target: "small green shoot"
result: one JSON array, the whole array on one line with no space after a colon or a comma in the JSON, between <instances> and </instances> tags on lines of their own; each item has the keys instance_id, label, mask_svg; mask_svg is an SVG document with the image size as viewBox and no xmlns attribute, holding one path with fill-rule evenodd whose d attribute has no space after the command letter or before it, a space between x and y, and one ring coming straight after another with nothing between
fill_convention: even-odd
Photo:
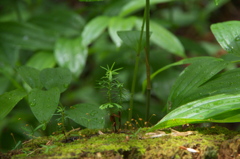
<instances>
[{"instance_id":1,"label":"small green shoot","mask_svg":"<svg viewBox=\"0 0 240 159\"><path fill-rule=\"evenodd\" d=\"M116 75L120 74L117 72L123 68L121 68L113 69L115 64L114 62L110 68L107 64L107 66L106 68L104 67L100 67L106 71L105 75L104 75L98 83L100 89L104 90L104 93L106 93L106 96L107 102L101 105L99 108L103 110L105 109L109 112L110 116L110 120L113 124L113 127L115 132L117 131L116 124L116 119L114 118L119 118L119 128L120 130L121 121L121 117L122 103L124 99L124 92L125 90L123 86L123 83L119 82L116 76Z\"/></svg>"}]
</instances>

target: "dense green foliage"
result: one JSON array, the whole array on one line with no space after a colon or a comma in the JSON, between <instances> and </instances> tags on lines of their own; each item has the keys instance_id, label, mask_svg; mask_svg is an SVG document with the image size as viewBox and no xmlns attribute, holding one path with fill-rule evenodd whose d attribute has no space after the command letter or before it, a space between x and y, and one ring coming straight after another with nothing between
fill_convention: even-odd
<instances>
[{"instance_id":1,"label":"dense green foliage","mask_svg":"<svg viewBox=\"0 0 240 159\"><path fill-rule=\"evenodd\" d=\"M55 131L75 127L100 128L109 127L109 114L98 107L104 103L110 103L105 100L106 95L98 89L96 83L105 74L100 66L110 65L115 62L117 68L124 67L118 75L118 79L128 91L129 96L120 101L123 123L132 118L138 119L147 116L145 106L147 100L144 95L147 85L146 78L148 73L151 73L150 114L157 114L148 124L154 124L159 121L152 129L164 128L192 123L213 122L225 123L232 122L239 122L240 116L240 107L239 103L240 85L239 75L240 71L237 65L240 59L240 21L230 21L212 24L211 18L220 8L230 3L229 0L216 0L217 6L214 1L202 0L187 1L161 0L150 0L151 16L149 23L151 45L150 49L149 62L145 61L145 51L147 38L143 23L149 20L143 15L145 4L145 0L123 0L113 1L109 0L89 3L71 0L68 4L62 2L56 5L54 1L42 0L38 1L24 0L17 1L11 0L2 0L0 4L1 8L0 23L0 117L0 149L5 150L13 148L14 142L28 138L24 133L34 135L48 135ZM219 44L213 42L205 36L212 32ZM151 72L145 72L145 62ZM218 52L223 52L224 56L219 57ZM58 119L59 115L64 116L62 121ZM64 128L59 126L64 124ZM11 132L15 137L11 137ZM10 144L6 145L7 140Z\"/></svg>"}]
</instances>

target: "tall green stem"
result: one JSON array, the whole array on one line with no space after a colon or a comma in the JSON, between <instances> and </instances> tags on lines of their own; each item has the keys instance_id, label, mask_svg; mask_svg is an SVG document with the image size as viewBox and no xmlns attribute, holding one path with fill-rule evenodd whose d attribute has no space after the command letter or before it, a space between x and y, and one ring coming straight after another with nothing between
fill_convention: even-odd
<instances>
[{"instance_id":1,"label":"tall green stem","mask_svg":"<svg viewBox=\"0 0 240 159\"><path fill-rule=\"evenodd\" d=\"M142 45L141 47L142 43L143 35L145 22L146 20L146 9L144 12L144 16L142 24L140 37L139 42L138 48L135 61L134 72L133 77L131 90L130 103L129 113L128 120L131 121L132 117L132 113L134 101L135 88L137 77L138 70L139 66L139 61Z\"/></svg>"},{"instance_id":2,"label":"tall green stem","mask_svg":"<svg viewBox=\"0 0 240 159\"><path fill-rule=\"evenodd\" d=\"M145 13L146 11L146 46L145 50L146 54L146 67L147 83L147 96L146 111L146 115L145 119L147 122L149 118L150 102L151 89L150 76L150 71L149 60L150 41L149 43L150 39L150 27L149 29L150 23L149 25L150 17L150 0L146 0Z\"/></svg>"},{"instance_id":3,"label":"tall green stem","mask_svg":"<svg viewBox=\"0 0 240 159\"><path fill-rule=\"evenodd\" d=\"M17 19L20 23L22 20L22 18L19 5L19 1L17 0L14 1L16 2L12 5L14 5L17 17Z\"/></svg>"}]
</instances>

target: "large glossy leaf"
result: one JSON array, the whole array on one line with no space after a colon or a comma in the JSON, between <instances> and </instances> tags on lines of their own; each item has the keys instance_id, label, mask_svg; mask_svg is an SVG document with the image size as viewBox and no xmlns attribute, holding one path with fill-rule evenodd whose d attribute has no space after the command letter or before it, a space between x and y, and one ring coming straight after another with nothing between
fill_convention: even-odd
<instances>
[{"instance_id":1,"label":"large glossy leaf","mask_svg":"<svg viewBox=\"0 0 240 159\"><path fill-rule=\"evenodd\" d=\"M218 73L230 63L218 58L208 57L199 57L196 61L186 68L184 70L177 79L172 88L168 99L168 109L171 110L185 103L184 99L196 88L200 86L206 82L211 78Z\"/></svg>"},{"instance_id":2,"label":"large glossy leaf","mask_svg":"<svg viewBox=\"0 0 240 159\"><path fill-rule=\"evenodd\" d=\"M67 88L70 83L72 78L71 74L69 70L65 68L49 68L42 70L40 73L40 80L43 85L46 89L49 89L57 87L60 91L60 92L64 92Z\"/></svg>"},{"instance_id":3,"label":"large glossy leaf","mask_svg":"<svg viewBox=\"0 0 240 159\"><path fill-rule=\"evenodd\" d=\"M82 33L82 44L84 45L88 45L92 43L106 28L108 26L109 20L111 18L104 16L99 16L93 19L88 23L87 24L84 28L84 29Z\"/></svg>"},{"instance_id":4,"label":"large glossy leaf","mask_svg":"<svg viewBox=\"0 0 240 159\"><path fill-rule=\"evenodd\" d=\"M3 93L5 94L0 95L0 104L1 102L0 107L0 119L3 119L14 107L17 103L27 95L27 92L21 89L17 89L9 92Z\"/></svg>"},{"instance_id":5,"label":"large glossy leaf","mask_svg":"<svg viewBox=\"0 0 240 159\"><path fill-rule=\"evenodd\" d=\"M99 106L94 104L89 104L85 103L83 104L79 104L72 106L72 108L66 111L67 116L74 121L79 124L85 127L92 129L97 129L104 128L105 124L105 120L106 112L103 110L99 109Z\"/></svg>"},{"instance_id":6,"label":"large glossy leaf","mask_svg":"<svg viewBox=\"0 0 240 159\"><path fill-rule=\"evenodd\" d=\"M111 19L109 23L109 28L108 26L110 36L115 43L117 47L120 47L122 42L120 38L118 37L117 32L118 31L124 31L131 30L135 24L135 22L136 18L134 17L124 18L118 17L115 17L111 18Z\"/></svg>"},{"instance_id":7,"label":"large glossy leaf","mask_svg":"<svg viewBox=\"0 0 240 159\"><path fill-rule=\"evenodd\" d=\"M240 109L240 94L232 95L234 94L221 94L219 95L213 96L194 101L181 106L172 111L168 114L149 130L150 131L157 129L159 129L176 126L193 123L212 122L217 122L221 123L225 122L240 122L240 118L235 117L239 117Z\"/></svg>"},{"instance_id":8,"label":"large glossy leaf","mask_svg":"<svg viewBox=\"0 0 240 159\"><path fill-rule=\"evenodd\" d=\"M40 123L45 123L49 122L51 118L56 110L59 102L60 96L60 92L58 88L52 88L46 91L38 89L33 89L30 93L28 97L28 102L29 100L30 107L34 115Z\"/></svg>"},{"instance_id":9,"label":"large glossy leaf","mask_svg":"<svg viewBox=\"0 0 240 159\"><path fill-rule=\"evenodd\" d=\"M59 35L71 36L75 35L80 34L82 29L84 25L84 20L77 14L71 11L67 10L58 10L51 12L47 12L38 16L35 16L28 21L42 28L58 34Z\"/></svg>"},{"instance_id":10,"label":"large glossy leaf","mask_svg":"<svg viewBox=\"0 0 240 159\"><path fill-rule=\"evenodd\" d=\"M211 25L211 29L215 37L224 50L225 50L229 53L231 53L240 56L240 21L229 21L227 22L219 23Z\"/></svg>"},{"instance_id":11,"label":"large glossy leaf","mask_svg":"<svg viewBox=\"0 0 240 159\"><path fill-rule=\"evenodd\" d=\"M239 69L234 69L220 74L201 86L190 91L186 96L183 101L184 101L184 103L196 100L202 98L219 94L227 94L240 93L240 69L238 68Z\"/></svg>"},{"instance_id":12,"label":"large glossy leaf","mask_svg":"<svg viewBox=\"0 0 240 159\"><path fill-rule=\"evenodd\" d=\"M144 48L146 40L146 36L145 32L143 32L142 37L141 44L140 41L141 35L141 31L120 31L116 33L118 34L118 35L126 45L133 49L137 52L141 51Z\"/></svg>"},{"instance_id":13,"label":"large glossy leaf","mask_svg":"<svg viewBox=\"0 0 240 159\"><path fill-rule=\"evenodd\" d=\"M40 71L34 68L26 66L20 66L22 67L18 68L18 72L23 80L32 88L42 88L42 85L39 78L40 72Z\"/></svg>"},{"instance_id":14,"label":"large glossy leaf","mask_svg":"<svg viewBox=\"0 0 240 159\"><path fill-rule=\"evenodd\" d=\"M3 22L1 23L0 24L0 43L5 44L9 44L21 47L21 48L33 50L42 49L52 49L56 37L55 35L45 31L42 29L33 25L25 23L11 22Z\"/></svg>"},{"instance_id":15,"label":"large glossy leaf","mask_svg":"<svg viewBox=\"0 0 240 159\"><path fill-rule=\"evenodd\" d=\"M151 37L151 41L152 41L159 46L164 49L176 55L183 57L185 57L184 49L181 43L176 36L166 29L157 23L152 21L150 23L150 30L152 33Z\"/></svg>"},{"instance_id":16,"label":"large glossy leaf","mask_svg":"<svg viewBox=\"0 0 240 159\"><path fill-rule=\"evenodd\" d=\"M75 77L78 77L81 73L84 67L86 62L87 56L88 51L86 46L82 45L81 40L80 38L74 39L68 39L62 38L58 40L55 46L54 54L57 61L60 66L63 67L68 68L72 73Z\"/></svg>"},{"instance_id":17,"label":"large glossy leaf","mask_svg":"<svg viewBox=\"0 0 240 159\"><path fill-rule=\"evenodd\" d=\"M51 68L55 66L56 65L56 61L54 56L52 52L42 51L36 53L28 60L26 65L37 69L40 70L42 70L46 68Z\"/></svg>"},{"instance_id":18,"label":"large glossy leaf","mask_svg":"<svg viewBox=\"0 0 240 159\"><path fill-rule=\"evenodd\" d=\"M124 6L123 7L120 13L120 16L125 16L135 12L145 7L145 5L146 1L144 0L132 0ZM173 1L175 0L151 0L150 3L152 5L154 4L168 2Z\"/></svg>"}]
</instances>

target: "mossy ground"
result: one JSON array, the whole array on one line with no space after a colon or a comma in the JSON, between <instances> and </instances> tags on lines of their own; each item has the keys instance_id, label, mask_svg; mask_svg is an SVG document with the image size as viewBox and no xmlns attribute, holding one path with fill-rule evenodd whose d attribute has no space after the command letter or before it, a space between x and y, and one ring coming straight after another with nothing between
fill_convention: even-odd
<instances>
[{"instance_id":1,"label":"mossy ground","mask_svg":"<svg viewBox=\"0 0 240 159\"><path fill-rule=\"evenodd\" d=\"M95 158L100 159L122 159L120 158L129 159L136 159L140 158L149 159L157 159L161 158L165 159L175 158L173 159L181 158L192 159L190 158L198 159L202 158L206 159L223 158L240 158L240 136L238 132L232 132L225 128L217 127L213 127L209 128L201 128L197 129L197 133L189 136L165 136L157 138L140 139L139 137L143 135L146 129L142 129L137 135L134 131L124 131L120 133L113 133L109 131L103 131L104 135L99 135L98 130L79 130L70 132L66 138L63 134L53 136L37 138L24 143L22 149L16 151L19 153L14 156L13 151L11 158L62 158L74 158L91 159ZM192 153L186 150L180 149L180 145L188 148L192 148L199 151L199 153ZM5 155L6 158L10 156Z\"/></svg>"}]
</instances>

